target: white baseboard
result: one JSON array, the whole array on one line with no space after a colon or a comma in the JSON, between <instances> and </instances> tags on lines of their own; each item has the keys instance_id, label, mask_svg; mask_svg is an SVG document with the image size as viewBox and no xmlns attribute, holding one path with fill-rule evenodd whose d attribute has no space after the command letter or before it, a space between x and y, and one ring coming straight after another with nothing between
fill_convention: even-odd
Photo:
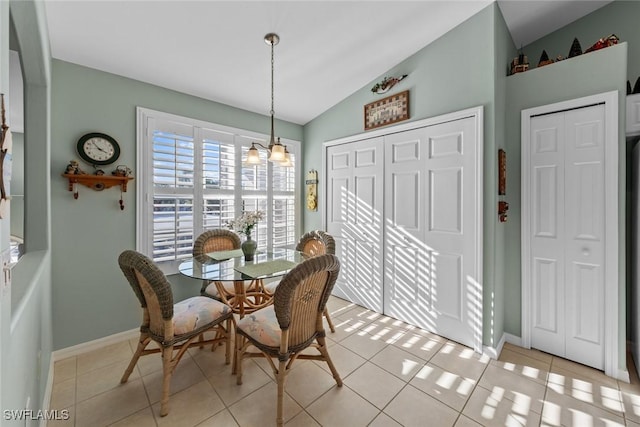
<instances>
[{"instance_id":1,"label":"white baseboard","mask_svg":"<svg viewBox=\"0 0 640 427\"><path fill-rule=\"evenodd\" d=\"M628 370L618 368L617 372L616 373L616 378L621 381L628 383L630 383L630 378Z\"/></svg>"},{"instance_id":2,"label":"white baseboard","mask_svg":"<svg viewBox=\"0 0 640 427\"><path fill-rule=\"evenodd\" d=\"M493 359L498 359L501 353L505 343L507 343L518 346L521 346L522 341L521 337L520 337L504 332L497 346L493 347L487 346L483 346L483 354L487 355Z\"/></svg>"},{"instance_id":3,"label":"white baseboard","mask_svg":"<svg viewBox=\"0 0 640 427\"><path fill-rule=\"evenodd\" d=\"M55 351L52 354L52 362L83 354L95 350L99 349L107 345L110 345L128 339L137 338L140 332L139 327L131 330L121 332L105 337Z\"/></svg>"},{"instance_id":4,"label":"white baseboard","mask_svg":"<svg viewBox=\"0 0 640 427\"><path fill-rule=\"evenodd\" d=\"M501 338L496 347L484 346L483 347L483 354L485 354L491 358L495 360L498 359L499 356L501 352L505 342L505 334L503 334Z\"/></svg>"},{"instance_id":5,"label":"white baseboard","mask_svg":"<svg viewBox=\"0 0 640 427\"><path fill-rule=\"evenodd\" d=\"M522 347L522 338L508 333L504 333L503 337L504 337L506 342L513 345L517 346Z\"/></svg>"}]
</instances>

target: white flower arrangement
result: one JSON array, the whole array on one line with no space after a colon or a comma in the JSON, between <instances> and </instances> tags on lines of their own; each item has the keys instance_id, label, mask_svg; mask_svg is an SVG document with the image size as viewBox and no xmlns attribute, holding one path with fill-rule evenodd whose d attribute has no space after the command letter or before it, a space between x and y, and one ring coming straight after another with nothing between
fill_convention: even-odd
<instances>
[{"instance_id":1,"label":"white flower arrangement","mask_svg":"<svg viewBox=\"0 0 640 427\"><path fill-rule=\"evenodd\" d=\"M259 221L264 219L264 211L259 211L248 212L244 212L238 217L231 221L227 221L227 226L231 229L235 231L246 235L250 235L253 228Z\"/></svg>"}]
</instances>

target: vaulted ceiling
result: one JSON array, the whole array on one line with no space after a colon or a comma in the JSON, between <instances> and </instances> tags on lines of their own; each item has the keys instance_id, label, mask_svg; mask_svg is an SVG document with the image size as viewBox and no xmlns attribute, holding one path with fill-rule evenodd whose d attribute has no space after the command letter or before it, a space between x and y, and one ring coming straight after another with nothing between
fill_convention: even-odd
<instances>
[{"instance_id":1,"label":"vaulted ceiling","mask_svg":"<svg viewBox=\"0 0 640 427\"><path fill-rule=\"evenodd\" d=\"M277 32L281 39L275 50L275 113L278 118L301 124L306 123L487 6L493 0L449 1L270 1L86 0L82 1L46 0L45 4L52 57L267 115L270 109L270 47L262 40L268 32ZM610 1L555 1L497 0L516 46L525 45L602 6Z\"/></svg>"}]
</instances>

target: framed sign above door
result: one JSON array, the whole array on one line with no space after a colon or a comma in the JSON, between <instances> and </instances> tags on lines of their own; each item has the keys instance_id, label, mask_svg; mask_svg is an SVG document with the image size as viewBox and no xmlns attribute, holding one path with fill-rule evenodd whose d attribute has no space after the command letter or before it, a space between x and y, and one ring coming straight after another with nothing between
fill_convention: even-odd
<instances>
[{"instance_id":1,"label":"framed sign above door","mask_svg":"<svg viewBox=\"0 0 640 427\"><path fill-rule=\"evenodd\" d=\"M408 90L386 97L382 99L365 105L364 108L364 129L368 130L409 119L409 91Z\"/></svg>"}]
</instances>

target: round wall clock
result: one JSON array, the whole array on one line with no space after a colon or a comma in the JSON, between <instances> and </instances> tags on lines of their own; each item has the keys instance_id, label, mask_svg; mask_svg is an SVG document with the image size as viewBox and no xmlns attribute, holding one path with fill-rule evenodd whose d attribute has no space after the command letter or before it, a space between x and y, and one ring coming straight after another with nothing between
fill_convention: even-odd
<instances>
[{"instance_id":1,"label":"round wall clock","mask_svg":"<svg viewBox=\"0 0 640 427\"><path fill-rule=\"evenodd\" d=\"M84 135L78 140L77 149L79 156L85 161L94 165L107 165L116 161L120 154L120 147L115 139L103 133L89 133Z\"/></svg>"}]
</instances>

